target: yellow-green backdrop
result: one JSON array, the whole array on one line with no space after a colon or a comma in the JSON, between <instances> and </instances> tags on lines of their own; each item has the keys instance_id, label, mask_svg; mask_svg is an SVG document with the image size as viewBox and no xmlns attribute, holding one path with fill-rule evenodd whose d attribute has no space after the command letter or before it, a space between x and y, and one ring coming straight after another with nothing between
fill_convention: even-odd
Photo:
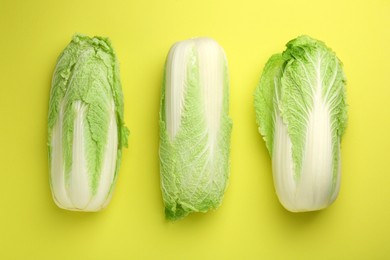
<instances>
[{"instance_id":1,"label":"yellow-green backdrop","mask_svg":"<svg viewBox=\"0 0 390 260\"><path fill-rule=\"evenodd\" d=\"M107 1L42 1L0 0L0 191L0 259L390 259L390 66L390 0L354 1L332 0L324 1L301 0L289 1L225 1L221 0ZM282 51L286 42L302 33L326 42L343 62L348 82L349 124L342 143L342 184L339 197L331 207L321 212L295 214L287 212L278 202L273 185L270 159L262 139L256 130L253 94L266 60L273 54ZM98 213L69 212L57 208L52 200L48 181L47 140L47 114L51 77L58 56L76 32L110 37L120 61L125 104L125 120L131 131L128 148L124 154L119 178L113 199L107 209ZM205 214L195 214L175 223L165 221L159 184L158 129L159 99L165 56L174 42L196 36L208 36L216 39L225 50L229 61L231 86L230 113L234 123L231 150L231 179L222 205L218 210Z\"/></svg>"}]
</instances>

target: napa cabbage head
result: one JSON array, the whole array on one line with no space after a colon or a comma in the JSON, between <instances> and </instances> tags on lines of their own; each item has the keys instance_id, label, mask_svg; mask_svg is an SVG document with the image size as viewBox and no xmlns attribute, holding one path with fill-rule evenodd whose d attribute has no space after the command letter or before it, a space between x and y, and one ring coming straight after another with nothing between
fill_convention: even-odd
<instances>
[{"instance_id":1,"label":"napa cabbage head","mask_svg":"<svg viewBox=\"0 0 390 260\"><path fill-rule=\"evenodd\" d=\"M232 124L229 115L229 85L227 61L224 51L217 42L209 38L196 38L179 42L173 45L169 52L166 63L164 80L161 97L160 124L160 161L161 187L165 208L166 217L170 220L176 220L182 218L192 212L205 212L217 208L221 203L228 182L229 172L230 139Z\"/></svg>"},{"instance_id":2,"label":"napa cabbage head","mask_svg":"<svg viewBox=\"0 0 390 260\"><path fill-rule=\"evenodd\" d=\"M256 117L260 132L264 139L267 148L272 159L273 176L275 188L280 201L285 208L293 212L318 210L329 206L336 198L339 193L341 169L340 145L347 121L347 111L345 86L346 82L342 64L333 51L322 42L306 36L301 36L287 43L287 49L281 54L276 54L271 57L266 64L255 92L255 103Z\"/></svg>"},{"instance_id":3,"label":"napa cabbage head","mask_svg":"<svg viewBox=\"0 0 390 260\"><path fill-rule=\"evenodd\" d=\"M118 174L123 147L127 145L128 130L124 124L123 109L124 111L123 97L119 73L119 64L109 38L97 37L92 38L82 35L75 35L72 40L58 58L52 80L48 118L48 145L50 169L50 181L52 193L54 200L59 207L70 210L87 211L97 211L105 207L110 201Z\"/></svg>"}]
</instances>

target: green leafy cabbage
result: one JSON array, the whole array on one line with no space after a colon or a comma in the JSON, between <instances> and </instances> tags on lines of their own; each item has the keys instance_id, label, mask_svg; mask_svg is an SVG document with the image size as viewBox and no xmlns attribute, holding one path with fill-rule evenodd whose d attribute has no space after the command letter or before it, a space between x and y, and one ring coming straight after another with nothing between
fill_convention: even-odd
<instances>
[{"instance_id":1,"label":"green leafy cabbage","mask_svg":"<svg viewBox=\"0 0 390 260\"><path fill-rule=\"evenodd\" d=\"M161 186L165 208L166 217L172 221L181 218L192 212L204 212L218 207L221 203L228 180L229 172L230 139L232 124L228 115L229 103L229 84L226 58L222 48L212 39L204 38L198 38L176 43L171 49L167 58L161 98L160 127L160 162Z\"/></svg>"},{"instance_id":2,"label":"green leafy cabbage","mask_svg":"<svg viewBox=\"0 0 390 260\"><path fill-rule=\"evenodd\" d=\"M273 173L275 188L279 199L285 208L291 211L309 211L325 208L335 200L339 191L341 170L340 144L347 122L347 111L345 85L345 78L341 63L334 53L322 42L306 36L301 36L287 43L287 49L281 54L275 54L268 61L264 69L258 86L255 92L255 103L256 117L260 132L263 137L272 160Z\"/></svg>"},{"instance_id":3,"label":"green leafy cabbage","mask_svg":"<svg viewBox=\"0 0 390 260\"><path fill-rule=\"evenodd\" d=\"M121 159L122 147L127 145L128 129L124 126L123 115L123 98L119 74L119 65L115 54L110 42L107 38L97 37L91 38L81 35L75 35L72 40L59 57L53 76L50 97L48 120L48 140L50 171L50 181L53 197L57 205L63 209L86 211L97 211L108 205L117 176Z\"/></svg>"}]
</instances>

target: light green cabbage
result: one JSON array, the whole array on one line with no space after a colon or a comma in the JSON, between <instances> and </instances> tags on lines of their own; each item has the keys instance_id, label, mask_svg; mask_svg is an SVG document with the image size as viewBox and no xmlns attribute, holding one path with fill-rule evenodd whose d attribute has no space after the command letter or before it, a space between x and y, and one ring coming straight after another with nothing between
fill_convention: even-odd
<instances>
[{"instance_id":1,"label":"light green cabbage","mask_svg":"<svg viewBox=\"0 0 390 260\"><path fill-rule=\"evenodd\" d=\"M275 54L270 58L265 67L258 86L255 92L255 105L257 122L259 126L259 130L264 139L272 160L274 183L276 191L280 201L285 208L293 212L318 210L327 207L335 200L339 192L341 171L340 142L346 126L347 118L347 110L345 88L345 78L341 63L334 53L323 42L315 40L307 36L301 36L287 43L287 49L281 54Z\"/></svg>"},{"instance_id":2,"label":"light green cabbage","mask_svg":"<svg viewBox=\"0 0 390 260\"><path fill-rule=\"evenodd\" d=\"M228 180L229 172L230 139L232 124L228 114L229 104L229 86L227 62L223 49L212 39L204 38L197 38L176 43L171 49L167 58L161 98L160 123L160 162L161 186L165 208L166 217L172 221L183 217L192 212L204 212L218 207L221 203Z\"/></svg>"},{"instance_id":3,"label":"light green cabbage","mask_svg":"<svg viewBox=\"0 0 390 260\"><path fill-rule=\"evenodd\" d=\"M128 129L124 126L123 115L123 98L119 74L119 67L117 59L109 39L98 37L91 38L80 35L75 35L72 40L59 57L53 76L50 97L48 120L48 146L50 169L50 181L53 198L58 206L64 209L86 211L97 211L105 207L110 200L117 176L121 159L122 147L127 145Z\"/></svg>"}]
</instances>

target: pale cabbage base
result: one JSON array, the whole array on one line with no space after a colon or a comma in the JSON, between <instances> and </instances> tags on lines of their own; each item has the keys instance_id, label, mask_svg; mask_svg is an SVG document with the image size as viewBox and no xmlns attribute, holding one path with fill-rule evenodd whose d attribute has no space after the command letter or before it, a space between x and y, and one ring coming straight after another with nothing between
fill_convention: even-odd
<instances>
[{"instance_id":1,"label":"pale cabbage base","mask_svg":"<svg viewBox=\"0 0 390 260\"><path fill-rule=\"evenodd\" d=\"M332 160L333 156L332 147L331 127L330 113L327 106L321 98L321 89L319 86L314 96L313 107L309 115L307 127L306 142L302 164L302 170L299 177L295 176L292 152L292 145L287 128L279 114L275 114L275 133L273 154L272 162L274 182L277 194L283 206L290 211L294 212L318 210L325 208L333 202L337 196L340 185L341 168L339 163L335 190L331 197L333 175Z\"/></svg>"},{"instance_id":2,"label":"pale cabbage base","mask_svg":"<svg viewBox=\"0 0 390 260\"><path fill-rule=\"evenodd\" d=\"M100 175L99 185L96 194L92 194L92 190L90 187L90 180L91 176L88 172L84 138L84 129L83 124L87 123L86 116L87 106L80 101L76 101L74 105L76 115L74 124L72 160L73 162L68 181L66 181L65 168L65 164L63 159L62 132L64 113L64 104L61 105L60 114L57 123L53 129L51 145L52 149L51 176L51 182L54 200L59 207L70 210L91 211L98 211L107 205L111 197L109 193L112 184L114 180L118 142L117 125L115 117L115 103L112 101L110 112L110 121L108 131L108 136L102 168Z\"/></svg>"},{"instance_id":3,"label":"pale cabbage base","mask_svg":"<svg viewBox=\"0 0 390 260\"><path fill-rule=\"evenodd\" d=\"M214 40L207 38L197 38L187 41L183 41L178 44L174 45L168 56L166 70L167 77L166 80L166 109L167 131L171 141L173 141L180 127L181 118L183 111L187 74L187 64L191 53L195 48L198 56L200 83L201 90L203 98L203 104L207 124L209 147L213 149L217 134L220 129L221 110L223 98L223 69L225 60L224 53L219 46ZM216 59L216 55L222 55L223 57ZM173 72L172 70L172 64L175 64ZM211 149L210 155L214 152Z\"/></svg>"}]
</instances>

